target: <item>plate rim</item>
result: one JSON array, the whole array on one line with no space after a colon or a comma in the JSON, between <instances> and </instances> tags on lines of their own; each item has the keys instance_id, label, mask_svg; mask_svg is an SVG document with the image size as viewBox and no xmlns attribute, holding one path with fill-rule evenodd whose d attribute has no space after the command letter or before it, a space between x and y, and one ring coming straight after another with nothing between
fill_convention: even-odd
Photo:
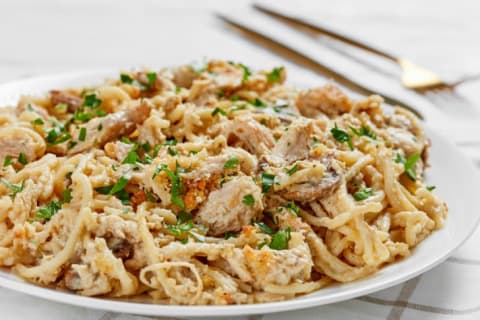
<instances>
[{"instance_id":1,"label":"plate rim","mask_svg":"<svg viewBox=\"0 0 480 320\"><path fill-rule=\"evenodd\" d=\"M154 316L211 317L266 314L310 308L348 300L388 288L409 280L437 266L450 256L472 236L480 222L480 215L472 215L473 223L468 233L463 236L462 240L458 242L440 255L423 263L420 267L409 273L401 273L379 283L374 282L367 285L361 285L361 280L357 280L360 285L349 289L345 292L335 293L328 296L302 296L302 299L293 299L275 302L220 306L193 306L152 304L137 302L114 300L107 298L89 297L81 296L76 294L39 286L25 281L8 271L5 271L16 279L10 279L0 275L0 286L40 298L56 302L93 309L117 312L124 312L133 314ZM67 83L83 77L95 77L97 82L120 71L120 69L102 68L48 74L36 76L0 83L0 100L9 91L16 87L47 80L51 82L66 80ZM428 136L434 136L450 150L456 150L456 157L467 166L466 171L471 172L477 178L476 183L480 185L480 174L471 161L443 134L433 129L427 123L421 122Z\"/></svg>"}]
</instances>

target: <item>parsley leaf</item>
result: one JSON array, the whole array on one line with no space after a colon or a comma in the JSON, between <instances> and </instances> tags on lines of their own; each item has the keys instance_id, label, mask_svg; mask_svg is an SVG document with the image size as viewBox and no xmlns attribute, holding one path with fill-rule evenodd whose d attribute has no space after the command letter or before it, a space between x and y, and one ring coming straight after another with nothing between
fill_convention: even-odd
<instances>
[{"instance_id":1,"label":"parsley leaf","mask_svg":"<svg viewBox=\"0 0 480 320\"><path fill-rule=\"evenodd\" d=\"M262 186L262 191L263 193L267 193L272 187L274 183L275 177L274 175L263 172L261 176Z\"/></svg>"},{"instance_id":2,"label":"parsley leaf","mask_svg":"<svg viewBox=\"0 0 480 320\"><path fill-rule=\"evenodd\" d=\"M239 110L243 110L246 109L246 105L244 104L240 105L235 105L230 108L230 112L234 112Z\"/></svg>"},{"instance_id":3,"label":"parsley leaf","mask_svg":"<svg viewBox=\"0 0 480 320\"><path fill-rule=\"evenodd\" d=\"M18 157L18 162L22 164L22 165L26 165L28 162L26 155L22 152L21 152Z\"/></svg>"},{"instance_id":4,"label":"parsley leaf","mask_svg":"<svg viewBox=\"0 0 480 320\"><path fill-rule=\"evenodd\" d=\"M170 170L167 165L163 164L161 166L156 168L154 172L155 177L160 171L164 171L170 181L171 185L171 202L176 205L182 209L185 209L185 204L183 199L181 196L184 192L184 187L182 183L181 179L179 175L178 164L175 171Z\"/></svg>"},{"instance_id":5,"label":"parsley leaf","mask_svg":"<svg viewBox=\"0 0 480 320\"><path fill-rule=\"evenodd\" d=\"M71 196L72 190L71 188L68 188L61 192L62 200L62 202L67 203L69 203L72 199L72 194Z\"/></svg>"},{"instance_id":6,"label":"parsley leaf","mask_svg":"<svg viewBox=\"0 0 480 320\"><path fill-rule=\"evenodd\" d=\"M282 67L277 67L267 74L267 81L270 83L275 83L280 81L281 79L282 72L284 68Z\"/></svg>"},{"instance_id":7,"label":"parsley leaf","mask_svg":"<svg viewBox=\"0 0 480 320\"><path fill-rule=\"evenodd\" d=\"M129 75L125 74L121 74L120 77L121 82L124 83L128 84L132 84L133 80Z\"/></svg>"},{"instance_id":8,"label":"parsley leaf","mask_svg":"<svg viewBox=\"0 0 480 320\"><path fill-rule=\"evenodd\" d=\"M163 145L170 146L175 146L177 144L177 140L175 139L169 139L171 140L166 140L163 144Z\"/></svg>"},{"instance_id":9,"label":"parsley leaf","mask_svg":"<svg viewBox=\"0 0 480 320\"><path fill-rule=\"evenodd\" d=\"M34 125L43 125L44 123L43 119L39 118L37 118L34 120L30 122Z\"/></svg>"},{"instance_id":10,"label":"parsley leaf","mask_svg":"<svg viewBox=\"0 0 480 320\"><path fill-rule=\"evenodd\" d=\"M250 101L249 103L254 106L260 108L264 108L268 105L267 104L258 98L254 98L256 99L254 101Z\"/></svg>"},{"instance_id":11,"label":"parsley leaf","mask_svg":"<svg viewBox=\"0 0 480 320\"><path fill-rule=\"evenodd\" d=\"M249 78L252 73L251 72L249 68L243 64L239 63L238 66L243 69L243 73L242 80L244 82L248 81Z\"/></svg>"},{"instance_id":12,"label":"parsley leaf","mask_svg":"<svg viewBox=\"0 0 480 320\"><path fill-rule=\"evenodd\" d=\"M0 182L4 184L7 188L13 191L13 192L11 195L12 198L15 198L16 194L22 191L23 191L25 182L23 179L20 185L16 185L12 184L5 179L4 178L0 178Z\"/></svg>"},{"instance_id":13,"label":"parsley leaf","mask_svg":"<svg viewBox=\"0 0 480 320\"><path fill-rule=\"evenodd\" d=\"M102 102L101 100L97 98L96 94L92 93L93 94L89 94L84 97L83 106L91 108L95 108L99 106Z\"/></svg>"},{"instance_id":14,"label":"parsley leaf","mask_svg":"<svg viewBox=\"0 0 480 320\"><path fill-rule=\"evenodd\" d=\"M211 115L214 116L220 113L221 114L225 116L227 115L227 112L224 110L218 107L217 107L212 111Z\"/></svg>"},{"instance_id":15,"label":"parsley leaf","mask_svg":"<svg viewBox=\"0 0 480 320\"><path fill-rule=\"evenodd\" d=\"M426 188L428 191L432 191L436 189L436 186L426 186Z\"/></svg>"},{"instance_id":16,"label":"parsley leaf","mask_svg":"<svg viewBox=\"0 0 480 320\"><path fill-rule=\"evenodd\" d=\"M238 236L237 235L231 232L226 232L224 235L224 239L227 240L230 238L234 237Z\"/></svg>"},{"instance_id":17,"label":"parsley leaf","mask_svg":"<svg viewBox=\"0 0 480 320\"><path fill-rule=\"evenodd\" d=\"M57 201L53 201L48 204L41 208L40 208L36 214L36 217L41 219L50 220L54 214L55 214L61 209L62 203L63 202Z\"/></svg>"},{"instance_id":18,"label":"parsley leaf","mask_svg":"<svg viewBox=\"0 0 480 320\"><path fill-rule=\"evenodd\" d=\"M404 156L399 153L396 154L395 162L397 163L401 163L404 165L404 169L405 173L412 181L416 181L416 176L415 167L416 163L420 157L420 154L417 153L412 155L406 159L405 158Z\"/></svg>"},{"instance_id":19,"label":"parsley leaf","mask_svg":"<svg viewBox=\"0 0 480 320\"><path fill-rule=\"evenodd\" d=\"M242 203L248 206L253 206L255 202L255 201L254 197L250 194L243 196L243 198Z\"/></svg>"},{"instance_id":20,"label":"parsley leaf","mask_svg":"<svg viewBox=\"0 0 480 320\"><path fill-rule=\"evenodd\" d=\"M122 164L135 164L140 161L138 154L135 147L132 150L128 152L125 158L122 162Z\"/></svg>"},{"instance_id":21,"label":"parsley leaf","mask_svg":"<svg viewBox=\"0 0 480 320\"><path fill-rule=\"evenodd\" d=\"M349 134L345 131L338 128L336 123L335 122L335 127L330 130L330 131L332 135L338 142L342 143L346 142L351 150L353 150L353 146L351 140L351 135Z\"/></svg>"},{"instance_id":22,"label":"parsley leaf","mask_svg":"<svg viewBox=\"0 0 480 320\"><path fill-rule=\"evenodd\" d=\"M87 129L84 127L83 126L80 130L78 138L79 141L85 141L87 132Z\"/></svg>"},{"instance_id":23,"label":"parsley leaf","mask_svg":"<svg viewBox=\"0 0 480 320\"><path fill-rule=\"evenodd\" d=\"M157 78L157 74L154 72L149 72L151 73L147 73L148 84L148 88L150 89L154 88L155 83Z\"/></svg>"},{"instance_id":24,"label":"parsley leaf","mask_svg":"<svg viewBox=\"0 0 480 320\"><path fill-rule=\"evenodd\" d=\"M407 158L404 164L405 172L408 177L413 181L417 180L416 179L415 165L417 161L420 157L420 154L417 153Z\"/></svg>"},{"instance_id":25,"label":"parsley leaf","mask_svg":"<svg viewBox=\"0 0 480 320\"><path fill-rule=\"evenodd\" d=\"M9 155L7 155L4 160L3 166L6 167L12 164L11 156Z\"/></svg>"},{"instance_id":26,"label":"parsley leaf","mask_svg":"<svg viewBox=\"0 0 480 320\"><path fill-rule=\"evenodd\" d=\"M298 166L296 163L292 168L288 169L286 167L285 172L290 176L297 172L298 170Z\"/></svg>"},{"instance_id":27,"label":"parsley leaf","mask_svg":"<svg viewBox=\"0 0 480 320\"><path fill-rule=\"evenodd\" d=\"M239 159L236 157L232 157L226 161L224 165L224 169L235 169L239 163Z\"/></svg>"},{"instance_id":28,"label":"parsley leaf","mask_svg":"<svg viewBox=\"0 0 480 320\"><path fill-rule=\"evenodd\" d=\"M269 246L271 249L278 250L288 249L288 243L291 238L291 229L292 228L288 227L287 228L280 230L272 236L272 238L271 242Z\"/></svg>"},{"instance_id":29,"label":"parsley leaf","mask_svg":"<svg viewBox=\"0 0 480 320\"><path fill-rule=\"evenodd\" d=\"M231 101L235 101L234 102L239 100L239 96L235 94L236 95L232 95L230 98Z\"/></svg>"},{"instance_id":30,"label":"parsley leaf","mask_svg":"<svg viewBox=\"0 0 480 320\"><path fill-rule=\"evenodd\" d=\"M294 201L290 201L286 205L282 206L284 207L290 211L297 217L300 211L299 207L296 205Z\"/></svg>"},{"instance_id":31,"label":"parsley leaf","mask_svg":"<svg viewBox=\"0 0 480 320\"><path fill-rule=\"evenodd\" d=\"M352 132L357 136L366 136L374 140L376 139L376 135L369 127L365 126L363 126L358 130L351 126L349 126Z\"/></svg>"},{"instance_id":32,"label":"parsley leaf","mask_svg":"<svg viewBox=\"0 0 480 320\"><path fill-rule=\"evenodd\" d=\"M121 176L118 181L114 184L112 188L109 192L110 195L113 195L118 193L124 189L128 183L129 182L129 178L125 176Z\"/></svg>"},{"instance_id":33,"label":"parsley leaf","mask_svg":"<svg viewBox=\"0 0 480 320\"><path fill-rule=\"evenodd\" d=\"M356 201L361 201L366 199L373 195L373 189L371 188L362 188L362 189L354 193L353 196Z\"/></svg>"},{"instance_id":34,"label":"parsley leaf","mask_svg":"<svg viewBox=\"0 0 480 320\"><path fill-rule=\"evenodd\" d=\"M268 225L263 222L260 222L256 223L256 225L260 230L267 234L272 235L274 234L274 232Z\"/></svg>"}]
</instances>

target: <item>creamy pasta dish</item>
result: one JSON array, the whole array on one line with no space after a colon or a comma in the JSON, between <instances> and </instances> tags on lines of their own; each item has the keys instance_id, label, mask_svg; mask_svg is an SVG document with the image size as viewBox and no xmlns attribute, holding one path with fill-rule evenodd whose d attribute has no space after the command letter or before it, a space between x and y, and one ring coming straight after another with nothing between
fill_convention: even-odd
<instances>
[{"instance_id":1,"label":"creamy pasta dish","mask_svg":"<svg viewBox=\"0 0 480 320\"><path fill-rule=\"evenodd\" d=\"M355 101L331 84L303 91L284 85L286 70L282 67L256 72L238 62L210 61L202 65L120 73L117 79L107 79L100 85L50 91L43 96L23 96L15 107L0 108L0 264L31 283L70 291L86 296L129 297L144 296L159 304L216 305L256 303L289 299L318 290L330 284L350 282L371 275L385 266L408 256L419 243L444 224L448 209L424 180L429 142L414 115L402 109L384 108L378 95Z\"/></svg>"}]
</instances>

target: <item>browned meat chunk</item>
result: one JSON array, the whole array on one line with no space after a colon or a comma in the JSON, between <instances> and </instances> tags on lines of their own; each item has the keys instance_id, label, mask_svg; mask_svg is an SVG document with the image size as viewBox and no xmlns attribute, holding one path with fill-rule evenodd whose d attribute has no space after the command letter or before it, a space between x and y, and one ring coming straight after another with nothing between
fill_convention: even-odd
<instances>
[{"instance_id":1,"label":"browned meat chunk","mask_svg":"<svg viewBox=\"0 0 480 320\"><path fill-rule=\"evenodd\" d=\"M24 154L29 162L36 160L44 155L46 148L43 138L36 132L28 128L12 126L5 126L0 128L0 163L3 163L6 157L17 158L21 153Z\"/></svg>"},{"instance_id":2,"label":"browned meat chunk","mask_svg":"<svg viewBox=\"0 0 480 320\"><path fill-rule=\"evenodd\" d=\"M293 123L277 142L272 151L271 159L275 163L280 163L284 161L288 163L298 160L305 159L309 156L309 147L308 142L313 133L313 127L310 121L299 120Z\"/></svg>"},{"instance_id":3,"label":"browned meat chunk","mask_svg":"<svg viewBox=\"0 0 480 320\"><path fill-rule=\"evenodd\" d=\"M79 141L73 148L68 151L68 154L75 154L89 149L95 146L102 146L108 142L117 139L119 136L131 134L136 128L137 124L143 123L149 116L151 109L150 104L143 102L134 107L122 110L108 115L104 117L94 118L84 125L81 126L72 133L72 137L78 137L82 127L86 129L85 141Z\"/></svg>"},{"instance_id":4,"label":"browned meat chunk","mask_svg":"<svg viewBox=\"0 0 480 320\"><path fill-rule=\"evenodd\" d=\"M81 107L83 103L83 99L79 97L72 94L57 90L53 90L51 91L50 92L50 98L53 106L54 106L58 104L65 104L68 106L68 110L71 112L75 111Z\"/></svg>"},{"instance_id":5,"label":"browned meat chunk","mask_svg":"<svg viewBox=\"0 0 480 320\"><path fill-rule=\"evenodd\" d=\"M206 202L200 209L195 217L195 221L205 226L209 227L209 234L215 236L221 235L227 232L233 232L240 231L243 226L249 225L252 219L260 215L263 209L261 188L255 184L251 177L243 176L227 182L220 189L210 193Z\"/></svg>"},{"instance_id":6,"label":"browned meat chunk","mask_svg":"<svg viewBox=\"0 0 480 320\"><path fill-rule=\"evenodd\" d=\"M176 86L187 88L190 88L197 75L191 66L182 66L180 67L175 68L172 70L173 74L173 82L174 82Z\"/></svg>"},{"instance_id":7,"label":"browned meat chunk","mask_svg":"<svg viewBox=\"0 0 480 320\"><path fill-rule=\"evenodd\" d=\"M340 185L341 180L340 171L335 164L331 160L327 160L325 165L326 169L322 175L314 175L306 177L304 181L300 181L279 192L283 197L289 200L294 200L304 202L319 200L332 194L337 190Z\"/></svg>"},{"instance_id":8,"label":"browned meat chunk","mask_svg":"<svg viewBox=\"0 0 480 320\"><path fill-rule=\"evenodd\" d=\"M310 118L316 118L320 115L324 114L331 117L339 115L350 111L352 107L351 101L348 99L350 98L337 88L331 85L325 85L327 86L320 87L303 92L297 97L296 105L301 114Z\"/></svg>"},{"instance_id":9,"label":"browned meat chunk","mask_svg":"<svg viewBox=\"0 0 480 320\"><path fill-rule=\"evenodd\" d=\"M238 117L231 121L230 125L226 128L227 132L226 136L231 140L232 137L236 138L241 141L248 151L258 156L268 153L274 147L275 143L272 135L268 128L265 127L250 117Z\"/></svg>"}]
</instances>

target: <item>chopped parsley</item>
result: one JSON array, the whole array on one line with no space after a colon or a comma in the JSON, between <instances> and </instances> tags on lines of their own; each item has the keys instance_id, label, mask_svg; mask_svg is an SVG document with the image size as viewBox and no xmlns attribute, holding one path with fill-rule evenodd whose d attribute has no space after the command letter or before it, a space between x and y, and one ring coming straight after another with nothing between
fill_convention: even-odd
<instances>
[{"instance_id":1,"label":"chopped parsley","mask_svg":"<svg viewBox=\"0 0 480 320\"><path fill-rule=\"evenodd\" d=\"M264 246L268 244L268 240L266 239L265 239L260 243L258 244L257 249L259 249L259 250L263 248Z\"/></svg>"},{"instance_id":2,"label":"chopped parsley","mask_svg":"<svg viewBox=\"0 0 480 320\"><path fill-rule=\"evenodd\" d=\"M240 104L242 105L235 105L230 108L230 112L233 112L246 109L246 105L244 104Z\"/></svg>"},{"instance_id":3,"label":"chopped parsley","mask_svg":"<svg viewBox=\"0 0 480 320\"><path fill-rule=\"evenodd\" d=\"M272 187L274 183L275 177L274 175L263 172L261 176L262 186L262 192L267 194Z\"/></svg>"},{"instance_id":4,"label":"chopped parsley","mask_svg":"<svg viewBox=\"0 0 480 320\"><path fill-rule=\"evenodd\" d=\"M61 209L62 203L61 201L53 201L48 204L41 208L40 208L36 214L36 217L41 219L50 220L53 216L55 214Z\"/></svg>"},{"instance_id":5,"label":"chopped parsley","mask_svg":"<svg viewBox=\"0 0 480 320\"><path fill-rule=\"evenodd\" d=\"M358 130L351 126L350 127L351 131L357 136L361 137L362 136L366 136L374 140L376 139L376 135L369 127L365 126L363 126L359 129Z\"/></svg>"},{"instance_id":6,"label":"chopped parsley","mask_svg":"<svg viewBox=\"0 0 480 320\"><path fill-rule=\"evenodd\" d=\"M87 133L87 129L84 127L83 126L80 130L78 138L79 141L85 141Z\"/></svg>"},{"instance_id":7,"label":"chopped parsley","mask_svg":"<svg viewBox=\"0 0 480 320\"><path fill-rule=\"evenodd\" d=\"M298 170L298 166L296 163L292 168L288 169L285 169L285 172L290 176L297 172Z\"/></svg>"},{"instance_id":8,"label":"chopped parsley","mask_svg":"<svg viewBox=\"0 0 480 320\"><path fill-rule=\"evenodd\" d=\"M243 197L242 203L248 206L253 206L255 204L255 200L253 196L254 195L248 194Z\"/></svg>"},{"instance_id":9,"label":"chopped parsley","mask_svg":"<svg viewBox=\"0 0 480 320\"><path fill-rule=\"evenodd\" d=\"M332 135L337 141L341 143L345 143L346 142L350 149L353 150L353 147L351 139L351 135L347 133L347 132L343 130L338 128L336 122L335 125L330 131Z\"/></svg>"},{"instance_id":10,"label":"chopped parsley","mask_svg":"<svg viewBox=\"0 0 480 320\"><path fill-rule=\"evenodd\" d=\"M273 69L272 70L272 71L267 74L267 81L270 83L275 83L280 81L281 79L282 72L284 68L282 67L277 67Z\"/></svg>"},{"instance_id":11,"label":"chopped parsley","mask_svg":"<svg viewBox=\"0 0 480 320\"><path fill-rule=\"evenodd\" d=\"M54 107L55 109L58 113L62 113L62 114L67 112L68 109L68 105L64 103L60 103L58 104Z\"/></svg>"},{"instance_id":12,"label":"chopped parsley","mask_svg":"<svg viewBox=\"0 0 480 320\"><path fill-rule=\"evenodd\" d=\"M218 114L221 114L225 116L227 115L227 112L224 110L218 107L217 107L212 111L211 115L214 116Z\"/></svg>"},{"instance_id":13,"label":"chopped parsley","mask_svg":"<svg viewBox=\"0 0 480 320\"><path fill-rule=\"evenodd\" d=\"M371 188L362 188L362 189L354 193L353 196L356 201L361 201L366 199L373 195L373 189Z\"/></svg>"},{"instance_id":14,"label":"chopped parsley","mask_svg":"<svg viewBox=\"0 0 480 320\"><path fill-rule=\"evenodd\" d=\"M65 142L71 138L71 134L66 131L65 126L61 123L53 119L51 123L55 126L54 127L48 130L46 139L48 143L48 144L53 145L61 144L61 143Z\"/></svg>"},{"instance_id":15,"label":"chopped parsley","mask_svg":"<svg viewBox=\"0 0 480 320\"><path fill-rule=\"evenodd\" d=\"M428 191L432 191L436 189L436 186L426 186L426 188Z\"/></svg>"},{"instance_id":16,"label":"chopped parsley","mask_svg":"<svg viewBox=\"0 0 480 320\"><path fill-rule=\"evenodd\" d=\"M288 103L287 103L283 101L278 102L277 100L277 103L273 106L273 110L278 113L281 113L282 111L282 109L287 108L289 106Z\"/></svg>"},{"instance_id":17,"label":"chopped parsley","mask_svg":"<svg viewBox=\"0 0 480 320\"><path fill-rule=\"evenodd\" d=\"M99 106L102 102L101 100L97 98L96 94L92 93L93 94L89 94L84 97L83 106L91 108L95 108Z\"/></svg>"},{"instance_id":18,"label":"chopped parsley","mask_svg":"<svg viewBox=\"0 0 480 320\"><path fill-rule=\"evenodd\" d=\"M239 163L239 159L236 157L232 157L226 161L224 165L224 169L235 169Z\"/></svg>"},{"instance_id":19,"label":"chopped parsley","mask_svg":"<svg viewBox=\"0 0 480 320\"><path fill-rule=\"evenodd\" d=\"M300 209L299 208L295 203L294 201L290 201L285 205L283 207L290 211L292 213L296 216L300 213Z\"/></svg>"},{"instance_id":20,"label":"chopped parsley","mask_svg":"<svg viewBox=\"0 0 480 320\"><path fill-rule=\"evenodd\" d=\"M22 164L22 165L26 165L28 162L28 160L26 156L23 152L21 152L18 157L18 162Z\"/></svg>"},{"instance_id":21,"label":"chopped parsley","mask_svg":"<svg viewBox=\"0 0 480 320\"><path fill-rule=\"evenodd\" d=\"M170 146L175 146L177 144L177 140L175 139L169 139L171 140L166 140L163 144L163 145Z\"/></svg>"},{"instance_id":22,"label":"chopped parsley","mask_svg":"<svg viewBox=\"0 0 480 320\"><path fill-rule=\"evenodd\" d=\"M125 74L121 74L120 77L120 79L122 83L131 84L133 83L133 80L129 75Z\"/></svg>"},{"instance_id":23,"label":"chopped parsley","mask_svg":"<svg viewBox=\"0 0 480 320\"><path fill-rule=\"evenodd\" d=\"M125 176L121 176L117 182L113 185L106 186L95 188L95 192L96 191L101 194L106 195L114 195L121 200L123 204L129 204L129 197L128 193L124 189L128 183L129 182L129 178Z\"/></svg>"},{"instance_id":24,"label":"chopped parsley","mask_svg":"<svg viewBox=\"0 0 480 320\"><path fill-rule=\"evenodd\" d=\"M397 163L401 163L404 165L404 169L405 173L412 181L416 181L416 174L415 169L416 163L420 157L419 153L414 154L409 157L405 159L405 157L399 153L397 153L395 161Z\"/></svg>"},{"instance_id":25,"label":"chopped parsley","mask_svg":"<svg viewBox=\"0 0 480 320\"><path fill-rule=\"evenodd\" d=\"M288 249L288 242L290 241L291 237L291 229L292 228L288 227L287 228L277 231L272 237L272 239L269 246L271 249L277 250L281 250Z\"/></svg>"},{"instance_id":26,"label":"chopped parsley","mask_svg":"<svg viewBox=\"0 0 480 320\"><path fill-rule=\"evenodd\" d=\"M237 235L234 233L230 232L226 232L224 235L224 239L227 240L230 238L234 237L234 239Z\"/></svg>"},{"instance_id":27,"label":"chopped parsley","mask_svg":"<svg viewBox=\"0 0 480 320\"><path fill-rule=\"evenodd\" d=\"M37 118L34 120L30 122L34 125L43 125L44 123L43 119L39 118Z\"/></svg>"},{"instance_id":28,"label":"chopped parsley","mask_svg":"<svg viewBox=\"0 0 480 320\"><path fill-rule=\"evenodd\" d=\"M174 156L178 155L178 152L176 148L172 147L169 146L167 149L168 154L172 156Z\"/></svg>"},{"instance_id":29,"label":"chopped parsley","mask_svg":"<svg viewBox=\"0 0 480 320\"><path fill-rule=\"evenodd\" d=\"M148 88L150 89L154 88L155 83L157 78L157 74L155 72L151 72L146 74L148 81Z\"/></svg>"},{"instance_id":30,"label":"chopped parsley","mask_svg":"<svg viewBox=\"0 0 480 320\"><path fill-rule=\"evenodd\" d=\"M258 98L254 98L256 99L253 101L248 102L255 107L261 108L265 108L267 105L267 104Z\"/></svg>"},{"instance_id":31,"label":"chopped parsley","mask_svg":"<svg viewBox=\"0 0 480 320\"><path fill-rule=\"evenodd\" d=\"M12 198L15 198L16 194L24 190L25 180L21 180L23 181L18 185L12 184L5 179L4 178L0 178L0 182L4 184L7 188L13 191L13 192L11 195Z\"/></svg>"},{"instance_id":32,"label":"chopped parsley","mask_svg":"<svg viewBox=\"0 0 480 320\"><path fill-rule=\"evenodd\" d=\"M255 224L260 230L267 234L272 235L275 233L268 225L263 222L259 222Z\"/></svg>"},{"instance_id":33,"label":"chopped parsley","mask_svg":"<svg viewBox=\"0 0 480 320\"><path fill-rule=\"evenodd\" d=\"M251 72L249 68L243 64L239 63L238 65L243 71L242 81L244 82L248 81L249 78L252 73Z\"/></svg>"},{"instance_id":34,"label":"chopped parsley","mask_svg":"<svg viewBox=\"0 0 480 320\"><path fill-rule=\"evenodd\" d=\"M176 205L182 209L185 209L185 204L183 198L180 196L185 192L181 179L179 175L179 168L178 164L175 171L170 170L167 165L163 164L161 166L156 168L152 177L153 179L159 172L164 171L170 181L171 185L171 202Z\"/></svg>"},{"instance_id":35,"label":"chopped parsley","mask_svg":"<svg viewBox=\"0 0 480 320\"><path fill-rule=\"evenodd\" d=\"M122 164L135 164L138 162L140 162L139 156L136 150L136 148L133 148L132 150L128 152L125 158L122 162Z\"/></svg>"},{"instance_id":36,"label":"chopped parsley","mask_svg":"<svg viewBox=\"0 0 480 320\"><path fill-rule=\"evenodd\" d=\"M7 155L4 160L3 166L6 167L11 165L12 164L12 160L10 155Z\"/></svg>"},{"instance_id":37,"label":"chopped parsley","mask_svg":"<svg viewBox=\"0 0 480 320\"><path fill-rule=\"evenodd\" d=\"M234 102L239 100L239 96L235 94L236 95L232 95L230 98L231 101L235 101Z\"/></svg>"},{"instance_id":38,"label":"chopped parsley","mask_svg":"<svg viewBox=\"0 0 480 320\"><path fill-rule=\"evenodd\" d=\"M69 203L72 199L72 194L71 196L72 190L71 188L68 188L61 192L62 200L62 202L67 203Z\"/></svg>"}]
</instances>

